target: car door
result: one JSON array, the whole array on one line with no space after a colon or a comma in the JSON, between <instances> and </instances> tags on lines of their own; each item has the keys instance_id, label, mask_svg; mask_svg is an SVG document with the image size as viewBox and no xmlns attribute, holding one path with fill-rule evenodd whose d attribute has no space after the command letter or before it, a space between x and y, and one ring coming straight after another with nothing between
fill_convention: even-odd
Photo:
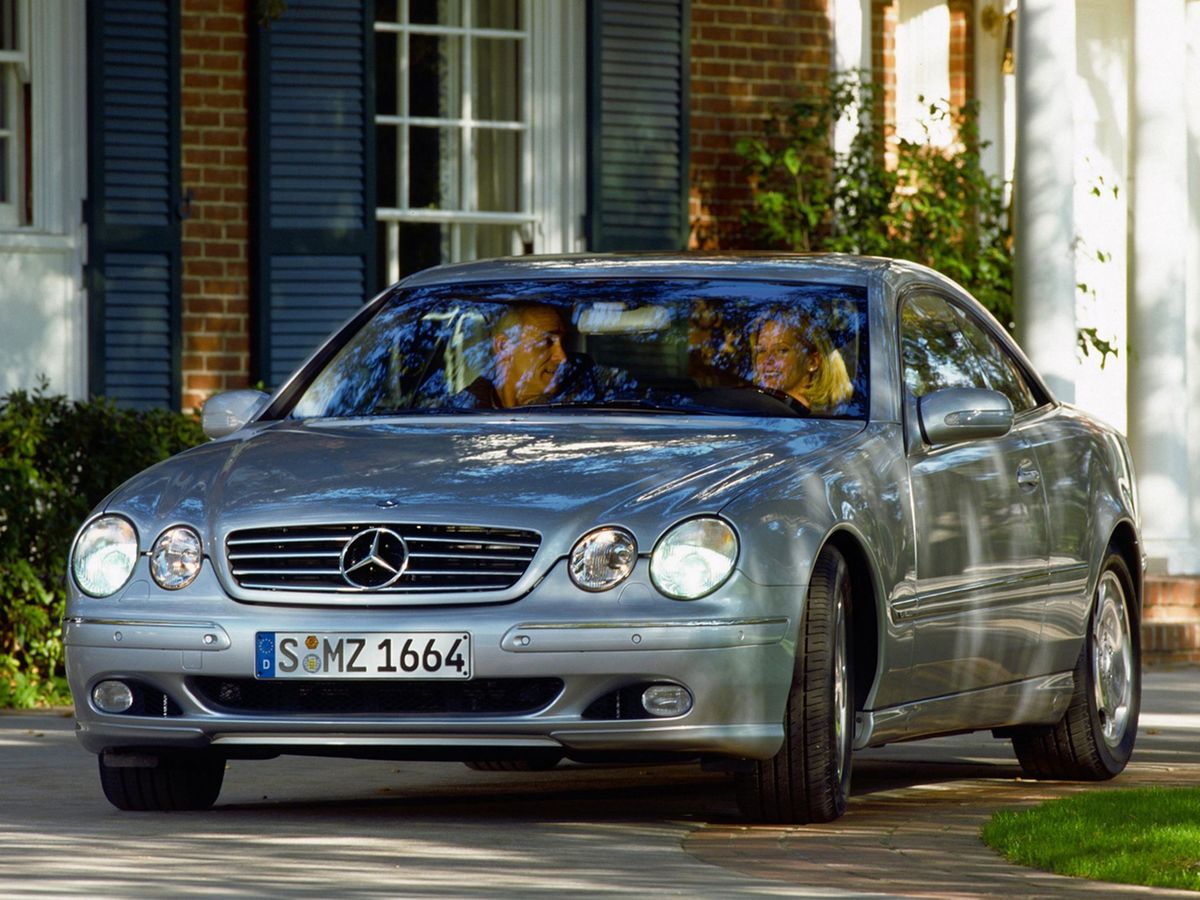
<instances>
[{"instance_id":1,"label":"car door","mask_svg":"<svg viewBox=\"0 0 1200 900\"><path fill-rule=\"evenodd\" d=\"M1006 351L978 319L935 289L916 289L905 296L899 317L905 403L910 421L915 421L918 400L932 391L954 387L998 389L1010 397L1016 416L1013 429L1002 437L932 447L911 427L908 463L912 489L916 555L916 623L912 688L915 697L932 698L1015 681L1030 675L1037 657L1047 574L1047 509L1034 452L1023 431L1022 420L1037 403L1028 385L1013 381L1013 364Z\"/></svg>"}]
</instances>

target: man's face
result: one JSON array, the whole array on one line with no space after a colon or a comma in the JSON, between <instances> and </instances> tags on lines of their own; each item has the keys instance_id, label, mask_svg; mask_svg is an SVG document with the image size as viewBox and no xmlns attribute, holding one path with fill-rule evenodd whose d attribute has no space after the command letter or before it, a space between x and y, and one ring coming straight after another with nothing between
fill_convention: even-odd
<instances>
[{"instance_id":1,"label":"man's face","mask_svg":"<svg viewBox=\"0 0 1200 900\"><path fill-rule=\"evenodd\" d=\"M544 402L552 397L556 387L555 379L567 357L562 343L565 329L558 312L548 307L531 307L522 311L519 320L496 337L497 380L496 389L504 408Z\"/></svg>"}]
</instances>

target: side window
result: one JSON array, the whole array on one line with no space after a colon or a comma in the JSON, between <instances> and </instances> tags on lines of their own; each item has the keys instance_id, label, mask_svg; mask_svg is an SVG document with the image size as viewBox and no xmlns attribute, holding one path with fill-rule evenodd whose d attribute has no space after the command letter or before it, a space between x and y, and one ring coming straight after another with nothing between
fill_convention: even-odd
<instances>
[{"instance_id":1,"label":"side window","mask_svg":"<svg viewBox=\"0 0 1200 900\"><path fill-rule=\"evenodd\" d=\"M969 314L959 311L962 322L963 334L975 349L977 363L986 381L986 386L1007 396L1012 404L1015 413L1019 413L1035 407L1038 403L1033 391L1016 363L1005 349Z\"/></svg>"},{"instance_id":2,"label":"side window","mask_svg":"<svg viewBox=\"0 0 1200 900\"><path fill-rule=\"evenodd\" d=\"M1037 397L1017 364L1003 346L972 316L938 295L918 294L907 300L901 314L901 336L905 384L914 399L943 388L958 387L986 388L1000 392L1009 398L1015 412L1019 413L1038 406Z\"/></svg>"},{"instance_id":3,"label":"side window","mask_svg":"<svg viewBox=\"0 0 1200 900\"><path fill-rule=\"evenodd\" d=\"M975 364L976 350L963 332L961 319L956 309L942 297L932 294L918 293L907 298L901 311L901 345L904 382L909 394L915 399L944 388L975 388L988 386Z\"/></svg>"}]
</instances>

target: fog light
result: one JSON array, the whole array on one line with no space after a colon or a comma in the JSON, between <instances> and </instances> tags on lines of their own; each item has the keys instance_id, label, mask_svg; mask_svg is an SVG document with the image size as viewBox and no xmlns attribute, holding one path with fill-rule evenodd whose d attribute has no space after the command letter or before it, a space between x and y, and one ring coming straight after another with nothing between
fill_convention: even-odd
<instances>
[{"instance_id":1,"label":"fog light","mask_svg":"<svg viewBox=\"0 0 1200 900\"><path fill-rule=\"evenodd\" d=\"M109 680L101 682L94 687L92 693L92 701L98 709L107 713L121 713L126 711L132 706L134 698L132 691L127 685L119 681Z\"/></svg>"},{"instance_id":2,"label":"fog light","mask_svg":"<svg viewBox=\"0 0 1200 900\"><path fill-rule=\"evenodd\" d=\"M690 692L680 685L663 684L649 686L642 694L642 705L646 712L657 717L671 717L684 715L692 709L693 701Z\"/></svg>"}]
</instances>

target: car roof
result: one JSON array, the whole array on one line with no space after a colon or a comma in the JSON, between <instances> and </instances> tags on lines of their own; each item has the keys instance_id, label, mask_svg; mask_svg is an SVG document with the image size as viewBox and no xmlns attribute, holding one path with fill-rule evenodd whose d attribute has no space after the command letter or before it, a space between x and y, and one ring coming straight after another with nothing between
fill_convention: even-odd
<instances>
[{"instance_id":1,"label":"car roof","mask_svg":"<svg viewBox=\"0 0 1200 900\"><path fill-rule=\"evenodd\" d=\"M928 272L924 267L880 257L863 257L843 254L740 253L736 254L677 253L649 253L575 254L510 257L444 265L423 270L400 282L406 288L454 282L612 278L717 278L791 281L800 279L841 283L866 284L872 273L899 265Z\"/></svg>"}]
</instances>

